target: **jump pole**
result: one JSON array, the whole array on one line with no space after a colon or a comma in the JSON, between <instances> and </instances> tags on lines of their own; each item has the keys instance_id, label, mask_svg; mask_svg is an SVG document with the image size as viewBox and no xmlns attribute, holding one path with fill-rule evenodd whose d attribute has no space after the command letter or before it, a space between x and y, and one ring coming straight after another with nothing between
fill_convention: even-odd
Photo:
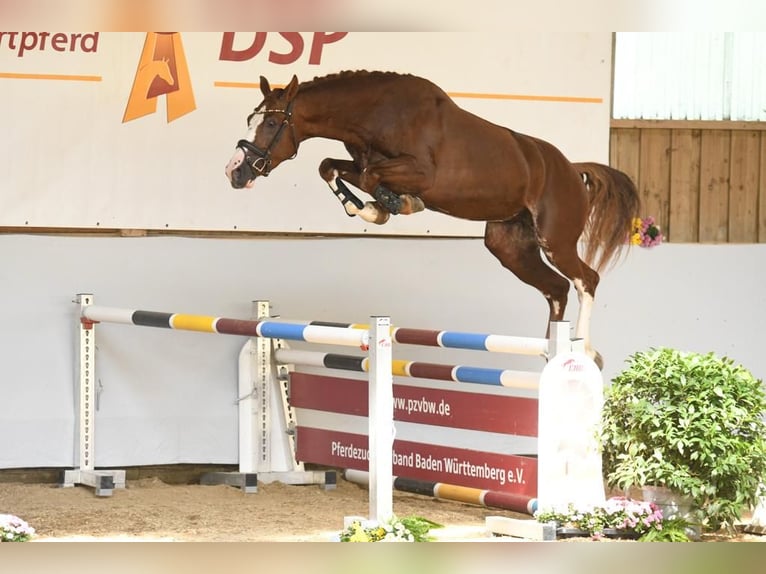
<instances>
[{"instance_id":1,"label":"jump pole","mask_svg":"<svg viewBox=\"0 0 766 574\"><path fill-rule=\"evenodd\" d=\"M400 491L429 496L438 499L465 503L492 508L504 509L526 514L533 515L539 506L536 498L527 497L523 495L455 485L442 482L419 480L393 476L393 488ZM346 480L363 485L369 485L369 472L351 469L345 469L342 474Z\"/></svg>"}]
</instances>

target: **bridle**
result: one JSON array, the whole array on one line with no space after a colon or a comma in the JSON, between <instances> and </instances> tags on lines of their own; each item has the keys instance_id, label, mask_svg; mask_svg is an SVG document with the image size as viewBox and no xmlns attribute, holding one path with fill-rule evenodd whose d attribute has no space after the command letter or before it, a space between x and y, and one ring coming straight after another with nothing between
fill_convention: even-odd
<instances>
[{"instance_id":1,"label":"bridle","mask_svg":"<svg viewBox=\"0 0 766 574\"><path fill-rule=\"evenodd\" d=\"M242 149L245 155L245 162L253 171L262 176L268 176L271 170L271 154L273 149L279 142L287 126L291 127L290 128L295 148L293 155L287 159L292 159L297 155L298 145L292 120L292 109L294 100L291 100L285 110L271 109L260 109L264 106L265 102L261 103L254 111L254 115L256 114L263 115L269 113L280 113L285 115L284 119L278 130L267 147L264 149L258 148L255 144L244 139L239 140L237 144L238 148ZM253 156L251 161L248 161L248 151Z\"/></svg>"}]
</instances>

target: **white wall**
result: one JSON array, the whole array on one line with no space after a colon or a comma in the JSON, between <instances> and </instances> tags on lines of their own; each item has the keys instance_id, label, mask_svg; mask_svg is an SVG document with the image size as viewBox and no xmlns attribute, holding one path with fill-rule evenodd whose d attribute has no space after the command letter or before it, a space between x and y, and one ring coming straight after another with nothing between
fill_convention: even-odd
<instances>
[{"instance_id":1,"label":"white wall","mask_svg":"<svg viewBox=\"0 0 766 574\"><path fill-rule=\"evenodd\" d=\"M0 468L51 466L68 467L73 465L74 379L74 338L78 306L72 302L78 292L94 292L96 304L125 308L249 318L252 299L270 299L276 312L288 319L366 322L370 315L391 315L394 325L414 327L535 336L544 334L547 306L540 295L504 271L477 239L344 238L340 239L251 239L118 238L0 235L0 354ZM235 463L237 459L236 361L242 338L118 325L97 326L97 377L102 387L97 415L96 464L102 466L178 463ZM766 360L757 321L766 305L765 245L663 245L651 250L634 248L624 262L604 276L596 301L593 322L593 341L606 358L605 379L617 374L628 354L653 346L667 345L693 351L722 353L747 366L758 378L766 378ZM395 351L400 358L524 369L542 367L541 359L413 347ZM567 316L574 321L578 305L572 301Z\"/></svg>"}]
</instances>

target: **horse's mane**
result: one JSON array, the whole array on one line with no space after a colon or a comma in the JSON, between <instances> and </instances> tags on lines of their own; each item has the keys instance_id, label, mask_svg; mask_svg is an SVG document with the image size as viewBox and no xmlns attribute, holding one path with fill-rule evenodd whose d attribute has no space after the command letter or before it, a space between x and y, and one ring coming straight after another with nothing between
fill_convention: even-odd
<instances>
[{"instance_id":1,"label":"horse's mane","mask_svg":"<svg viewBox=\"0 0 766 574\"><path fill-rule=\"evenodd\" d=\"M311 80L303 82L299 85L301 89L321 86L327 83L343 79L362 78L373 78L398 77L411 76L411 74L402 74L397 72L385 71L351 70L346 70L338 72L315 77Z\"/></svg>"}]
</instances>

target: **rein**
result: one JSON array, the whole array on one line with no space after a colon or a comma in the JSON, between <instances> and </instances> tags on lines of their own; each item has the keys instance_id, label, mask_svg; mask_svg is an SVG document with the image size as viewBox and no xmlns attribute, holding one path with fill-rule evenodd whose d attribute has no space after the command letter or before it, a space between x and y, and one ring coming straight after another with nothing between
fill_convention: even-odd
<instances>
[{"instance_id":1,"label":"rein","mask_svg":"<svg viewBox=\"0 0 766 574\"><path fill-rule=\"evenodd\" d=\"M292 121L292 111L293 101L290 102L285 110L273 110L269 109L261 110L263 103L256 108L254 114L279 113L284 114L285 118L269 144L265 149L259 148L255 144L244 139L238 141L237 147L242 149L245 154L245 160L252 169L262 176L268 176L271 170L271 154L273 149L279 142L284 132L286 126L290 126L295 149L293 154L289 159L294 158L297 154L298 146ZM253 155L252 161L248 162L247 157L247 152Z\"/></svg>"}]
</instances>

